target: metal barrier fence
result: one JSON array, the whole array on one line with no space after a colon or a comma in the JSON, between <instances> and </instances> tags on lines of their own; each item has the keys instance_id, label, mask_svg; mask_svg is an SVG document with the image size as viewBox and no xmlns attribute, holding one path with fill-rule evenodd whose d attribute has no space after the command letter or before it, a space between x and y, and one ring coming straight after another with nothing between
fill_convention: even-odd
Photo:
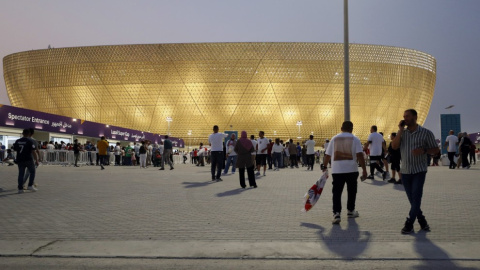
<instances>
[{"instance_id":1,"label":"metal barrier fence","mask_svg":"<svg viewBox=\"0 0 480 270\"><path fill-rule=\"evenodd\" d=\"M40 149L39 162L45 165L52 165L73 166L75 163L75 155L73 151L63 150L48 150ZM96 152L82 151L79 154L77 164L79 166L83 166L96 165L98 156ZM183 163L183 155L173 155L173 164L179 164ZM115 156L113 152L109 152L108 155L108 163L112 165L115 164ZM16 154L14 151L14 155ZM139 162L137 159L137 163Z\"/></svg>"}]
</instances>

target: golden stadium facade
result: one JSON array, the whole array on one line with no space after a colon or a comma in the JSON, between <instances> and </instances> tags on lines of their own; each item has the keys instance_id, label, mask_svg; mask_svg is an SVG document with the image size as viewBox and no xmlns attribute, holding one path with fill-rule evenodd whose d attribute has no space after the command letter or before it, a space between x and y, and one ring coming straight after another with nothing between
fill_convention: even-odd
<instances>
[{"instance_id":1,"label":"golden stadium facade","mask_svg":"<svg viewBox=\"0 0 480 270\"><path fill-rule=\"evenodd\" d=\"M194 43L190 44L157 44L102 46L61 48L27 51L9 55L3 58L5 83L10 101L13 106L166 135L168 127L167 117L171 117L170 132L173 136L187 138L190 130L192 140L205 140L215 124L222 130L243 130L257 134L259 130L264 130L267 137L294 138L298 136L306 138L312 131L318 142L337 134L344 119L343 96L343 44L337 43ZM351 119L354 124L354 133L363 140L368 137L370 126L376 124L380 130L388 133L395 131L405 109L414 108L419 112L418 119L421 125L427 116L434 92L436 77L436 60L430 55L416 50L387 46L350 44L350 67ZM299 130L298 121L303 122Z\"/></svg>"}]
</instances>

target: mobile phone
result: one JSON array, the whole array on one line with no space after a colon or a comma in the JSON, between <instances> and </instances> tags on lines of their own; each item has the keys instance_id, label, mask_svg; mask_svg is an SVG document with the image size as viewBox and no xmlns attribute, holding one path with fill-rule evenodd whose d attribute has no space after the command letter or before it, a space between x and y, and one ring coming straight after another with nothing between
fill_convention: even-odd
<instances>
[{"instance_id":1,"label":"mobile phone","mask_svg":"<svg viewBox=\"0 0 480 270\"><path fill-rule=\"evenodd\" d=\"M402 120L400 123L401 126L405 126L406 124L405 120Z\"/></svg>"}]
</instances>

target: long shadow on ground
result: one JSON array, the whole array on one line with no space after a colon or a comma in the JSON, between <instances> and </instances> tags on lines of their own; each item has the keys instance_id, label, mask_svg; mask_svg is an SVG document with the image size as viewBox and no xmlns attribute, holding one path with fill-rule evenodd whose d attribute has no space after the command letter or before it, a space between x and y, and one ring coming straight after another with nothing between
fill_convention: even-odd
<instances>
[{"instance_id":1,"label":"long shadow on ground","mask_svg":"<svg viewBox=\"0 0 480 270\"><path fill-rule=\"evenodd\" d=\"M346 230L339 225L332 225L332 229L330 230L329 234L325 235L325 228L319 225L310 223L301 223L300 226L312 229L317 229L316 233L319 239L322 240L329 250L345 259L352 259L356 258L364 252L367 248L372 234L368 231L360 231L355 219L348 219Z\"/></svg>"}]
</instances>

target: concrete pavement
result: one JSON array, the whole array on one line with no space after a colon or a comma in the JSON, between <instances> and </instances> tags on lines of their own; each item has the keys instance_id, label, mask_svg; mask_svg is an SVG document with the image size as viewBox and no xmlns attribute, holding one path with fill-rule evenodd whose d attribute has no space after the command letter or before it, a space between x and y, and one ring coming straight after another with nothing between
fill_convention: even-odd
<instances>
[{"instance_id":1,"label":"concrete pavement","mask_svg":"<svg viewBox=\"0 0 480 270\"><path fill-rule=\"evenodd\" d=\"M0 196L0 256L70 257L89 257L110 258L119 256L133 258L250 259L393 260L413 260L480 261L480 222L478 192L480 185L480 167L474 166L469 170L450 170L446 167L431 167L427 177L422 208L432 228L432 233L418 232L412 235L400 235L408 210L408 203L402 186L385 183L379 179L359 183L356 208L361 213L358 219L347 219L344 210L341 225L331 225L331 183L327 183L319 203L308 213L300 212L304 194L320 175L318 165L313 173L304 169L284 169L278 172L267 171L267 175L257 180L259 188L243 190L239 187L238 174L223 176L224 182L211 182L209 168L178 164L173 171L159 171L155 168L141 169L137 167L108 167L102 172L99 167L80 167L40 166L37 176L39 192L16 194L16 167L0 166L0 186L6 189ZM343 203L345 208L346 200L345 193Z\"/></svg>"}]
</instances>

